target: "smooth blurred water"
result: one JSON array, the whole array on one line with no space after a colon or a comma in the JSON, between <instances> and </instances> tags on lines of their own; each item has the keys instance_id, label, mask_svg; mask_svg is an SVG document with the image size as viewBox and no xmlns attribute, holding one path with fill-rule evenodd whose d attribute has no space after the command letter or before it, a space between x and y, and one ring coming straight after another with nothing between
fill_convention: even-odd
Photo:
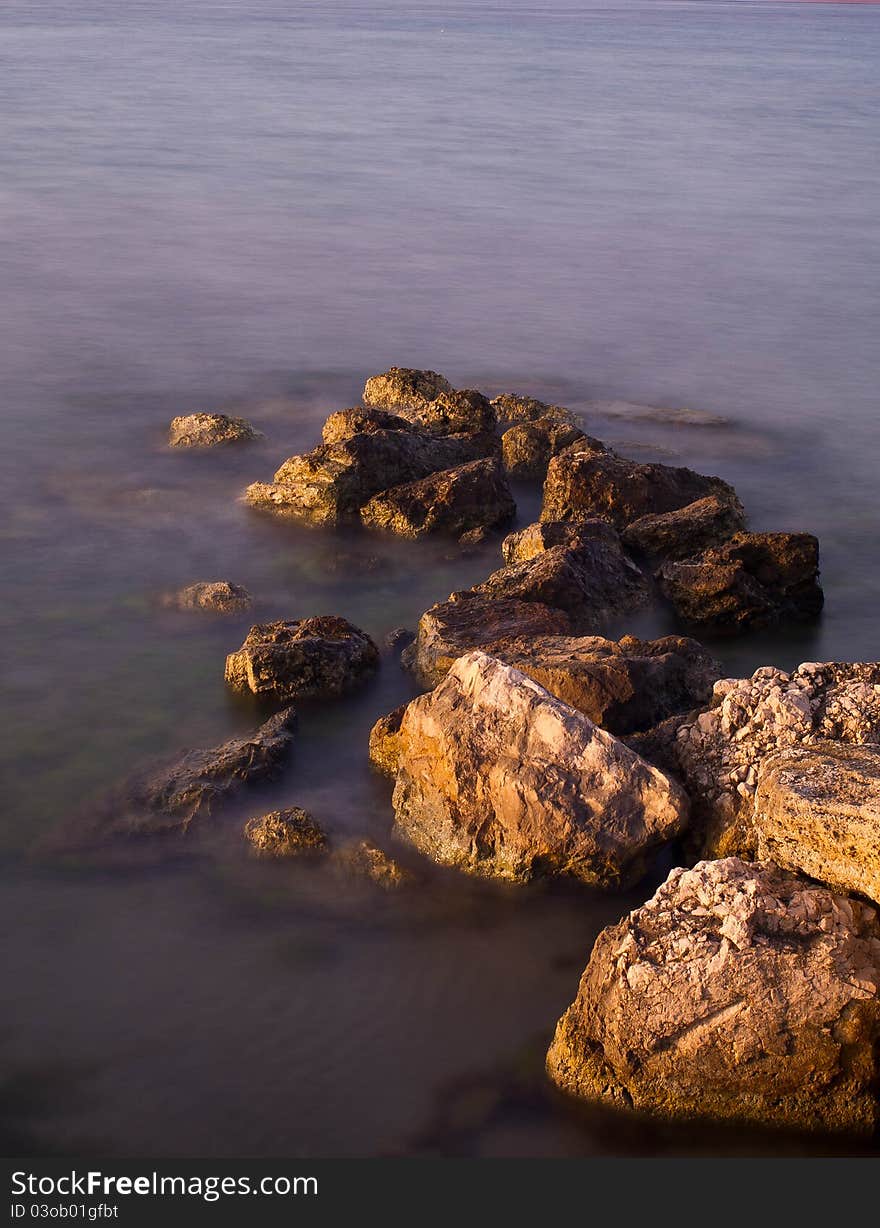
<instances>
[{"instance_id":1,"label":"smooth blurred water","mask_svg":"<svg viewBox=\"0 0 880 1228\"><path fill-rule=\"evenodd\" d=\"M763 1141L653 1131L570 1117L541 1085L539 1056L557 1015L570 999L596 930L636 902L575 892L510 894L436 875L416 917L412 900L378 902L314 875L247 866L232 841L174 870L56 872L21 861L37 837L152 754L219 739L254 722L254 712L225 695L221 664L250 621L202 622L159 612L156 595L195 579L228 576L259 596L259 618L341 612L379 636L497 565L494 553L463 560L443 547L383 542L362 543L266 522L236 502L242 487L315 441L324 414L357 400L365 377L394 363L440 369L456 384L530 392L584 410L590 430L634 455L687 462L735 482L757 527L810 529L820 535L828 610L818 627L716 646L733 673L806 659L877 657L876 531L880 9L766 4L477 5L93 2L11 0L0 10L0 311L3 327L0 475L6 730L1 748L7 928L16 931L3 1033L10 1139L32 1147L131 1154L366 1154L420 1150L529 1154L767 1147ZM297 756L272 798L311 807L330 830L388 834L388 791L364 766L365 736L372 719L413 692L390 660L375 685L351 703L308 711ZM266 442L234 455L179 456L162 448L168 419L194 407L242 412L266 432ZM689 429L596 409L606 398L707 411L727 424Z\"/></svg>"}]
</instances>

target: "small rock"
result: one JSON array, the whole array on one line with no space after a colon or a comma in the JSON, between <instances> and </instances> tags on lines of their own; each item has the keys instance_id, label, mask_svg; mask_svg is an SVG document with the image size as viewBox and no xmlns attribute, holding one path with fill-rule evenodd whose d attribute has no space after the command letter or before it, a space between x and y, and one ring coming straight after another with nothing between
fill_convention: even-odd
<instances>
[{"instance_id":1,"label":"small rock","mask_svg":"<svg viewBox=\"0 0 880 1228\"><path fill-rule=\"evenodd\" d=\"M402 414L423 430L435 436L447 436L465 433L482 434L495 432L497 423L495 412L488 400L476 390L467 389L444 392L423 407L416 410L399 410Z\"/></svg>"},{"instance_id":2,"label":"small rock","mask_svg":"<svg viewBox=\"0 0 880 1228\"><path fill-rule=\"evenodd\" d=\"M623 542L627 547L655 559L677 560L690 557L707 548L720 545L745 528L745 515L741 504L737 498L710 495L671 512L643 516L626 527L622 533Z\"/></svg>"},{"instance_id":3,"label":"small rock","mask_svg":"<svg viewBox=\"0 0 880 1228\"><path fill-rule=\"evenodd\" d=\"M253 600L246 588L228 581L223 580L198 582L188 586L176 593L167 595L163 600L165 607L183 610L205 610L220 613L236 613L249 610L253 604Z\"/></svg>"},{"instance_id":4,"label":"small rock","mask_svg":"<svg viewBox=\"0 0 880 1228\"><path fill-rule=\"evenodd\" d=\"M576 521L537 522L511 533L502 541L501 550L505 562L509 564L527 561L550 549L559 546L576 549L596 543L617 555L621 554L621 540L616 530L607 520L595 517Z\"/></svg>"},{"instance_id":5,"label":"small rock","mask_svg":"<svg viewBox=\"0 0 880 1228\"><path fill-rule=\"evenodd\" d=\"M379 651L371 638L344 618L333 616L320 616L306 619L259 624L251 628L241 648L226 658L225 681L234 689L281 702L296 697L338 696L361 684L376 671L379 663Z\"/></svg>"},{"instance_id":6,"label":"small rock","mask_svg":"<svg viewBox=\"0 0 880 1228\"><path fill-rule=\"evenodd\" d=\"M443 376L433 371L392 367L385 373L369 378L366 383L363 395L365 405L382 409L421 409L440 395L452 391L452 386Z\"/></svg>"},{"instance_id":7,"label":"small rock","mask_svg":"<svg viewBox=\"0 0 880 1228\"><path fill-rule=\"evenodd\" d=\"M577 440L584 437L584 433L575 425L549 418L543 418L511 426L502 436L502 457L505 470L511 477L521 480L543 480L551 457L556 455Z\"/></svg>"},{"instance_id":8,"label":"small rock","mask_svg":"<svg viewBox=\"0 0 880 1228\"><path fill-rule=\"evenodd\" d=\"M243 834L255 854L261 857L277 859L324 852L328 843L326 835L310 814L300 808L295 807L272 812L250 820L244 825Z\"/></svg>"},{"instance_id":9,"label":"small rock","mask_svg":"<svg viewBox=\"0 0 880 1228\"><path fill-rule=\"evenodd\" d=\"M384 640L385 647L390 651L402 650L415 640L415 633L404 627L397 627L388 632Z\"/></svg>"},{"instance_id":10,"label":"small rock","mask_svg":"<svg viewBox=\"0 0 880 1228\"><path fill-rule=\"evenodd\" d=\"M457 537L474 530L493 529L507 526L515 515L516 507L501 466L496 459L483 459L437 473L417 481L387 490L373 497L361 510L361 521L368 527L382 529L413 539L440 532Z\"/></svg>"},{"instance_id":11,"label":"small rock","mask_svg":"<svg viewBox=\"0 0 880 1228\"><path fill-rule=\"evenodd\" d=\"M244 419L221 414L203 413L195 413L174 418L170 424L169 445L176 448L203 448L239 442L244 442L262 438L262 434Z\"/></svg>"},{"instance_id":12,"label":"small rock","mask_svg":"<svg viewBox=\"0 0 880 1228\"><path fill-rule=\"evenodd\" d=\"M415 881L413 874L400 865L370 840L364 839L346 842L335 853L336 864L346 872L355 876L367 879L385 890L396 890Z\"/></svg>"},{"instance_id":13,"label":"small rock","mask_svg":"<svg viewBox=\"0 0 880 1228\"><path fill-rule=\"evenodd\" d=\"M342 442L358 434L382 431L412 431L412 426L405 418L377 409L356 407L337 411L328 416L322 429L322 442L326 445Z\"/></svg>"},{"instance_id":14,"label":"small rock","mask_svg":"<svg viewBox=\"0 0 880 1228\"><path fill-rule=\"evenodd\" d=\"M490 400L499 424L506 426L526 422L532 422L541 419L570 424L574 420L571 411L561 406L548 404L531 397L514 394L502 394Z\"/></svg>"}]
</instances>

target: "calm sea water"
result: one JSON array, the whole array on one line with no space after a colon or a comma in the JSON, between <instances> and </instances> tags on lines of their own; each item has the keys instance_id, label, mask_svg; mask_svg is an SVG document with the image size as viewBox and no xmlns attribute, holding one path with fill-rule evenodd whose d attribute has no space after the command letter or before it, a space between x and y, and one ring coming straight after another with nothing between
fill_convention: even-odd
<instances>
[{"instance_id":1,"label":"calm sea water","mask_svg":"<svg viewBox=\"0 0 880 1228\"><path fill-rule=\"evenodd\" d=\"M457 384L530 392L582 409L592 432L639 456L688 462L735 482L758 527L811 529L821 536L827 612L818 627L717 646L732 672L808 659L877 657L878 189L880 9L766 4L462 5L7 0L0 12L0 314L2 318L2 632L5 651L2 860L6 1006L0 1040L6 1149L127 1155L554 1154L800 1149L806 1142L641 1126L568 1110L542 1083L541 1056L599 929L646 896L647 886L623 898L564 890L511 892L428 871L425 891L387 901L307 870L248 865L233 836L242 818L276 803L307 805L331 831L388 836L389 790L365 768L365 735L374 718L413 692L391 660L366 692L340 705L307 709L291 770L270 794L243 802L193 859L141 868L49 867L30 856L35 840L151 755L221 739L256 719L223 690L222 661L249 624L172 617L157 610L157 594L198 578L230 577L257 594L261 618L341 612L379 636L497 565L494 554L462 560L443 547L348 540L260 520L236 502L242 487L315 441L324 414L357 401L364 377L393 363L439 368ZM195 407L244 413L266 432L266 442L241 453L193 457L162 450L168 419ZM724 422L691 428L595 406L609 399L699 410Z\"/></svg>"}]
</instances>

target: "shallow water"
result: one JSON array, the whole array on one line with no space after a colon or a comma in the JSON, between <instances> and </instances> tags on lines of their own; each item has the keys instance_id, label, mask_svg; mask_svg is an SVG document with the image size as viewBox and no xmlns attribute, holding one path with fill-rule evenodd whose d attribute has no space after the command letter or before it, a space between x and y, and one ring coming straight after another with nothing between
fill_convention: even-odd
<instances>
[{"instance_id":1,"label":"shallow water","mask_svg":"<svg viewBox=\"0 0 880 1228\"><path fill-rule=\"evenodd\" d=\"M310 5L223 3L11 3L0 12L0 232L4 449L0 453L5 733L1 749L4 931L15 933L3 982L9 998L1 1037L7 1147L114 1154L540 1154L827 1149L830 1144L640 1126L570 1111L543 1086L540 1057L599 928L645 897L649 884L623 898L565 889L512 892L430 871L417 897L377 898L315 870L248 865L233 836L242 818L278 802L308 806L332 833L388 834L388 787L366 770L365 737L372 720L414 692L391 658L366 691L341 704L307 706L291 767L276 787L235 807L191 858L142 868L48 867L28 855L46 831L152 755L219 740L254 723L256 711L225 693L221 665L250 622L163 613L156 597L195 579L227 576L256 593L261 618L340 612L379 637L498 565L494 550L464 559L448 547L306 531L259 518L236 501L243 487L315 441L327 411L357 402L365 376L395 363L441 369L456 385L528 392L582 411L589 430L635 456L688 463L735 482L757 528L807 528L820 534L827 610L816 627L713 645L732 673L808 659L876 657L877 268L880 9L759 5L496 6ZM168 419L194 407L244 413L267 437L244 451L193 457L163 450ZM613 399L707 414L694 426L608 404ZM653 612L611 630L656 631L672 625ZM521 520L531 519L536 494L520 491Z\"/></svg>"}]
</instances>

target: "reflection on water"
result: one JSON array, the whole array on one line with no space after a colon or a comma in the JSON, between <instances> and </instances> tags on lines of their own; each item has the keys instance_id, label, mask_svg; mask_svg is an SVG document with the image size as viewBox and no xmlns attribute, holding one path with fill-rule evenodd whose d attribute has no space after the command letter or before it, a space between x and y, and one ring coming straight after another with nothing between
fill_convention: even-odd
<instances>
[{"instance_id":1,"label":"reflection on water","mask_svg":"<svg viewBox=\"0 0 880 1228\"><path fill-rule=\"evenodd\" d=\"M374 6L208 3L59 3L48 25L18 0L0 13L2 164L3 448L0 453L5 733L1 749L4 926L15 933L4 981L15 993L0 1042L7 1149L126 1154L564 1154L827 1148L828 1144L659 1128L571 1111L543 1085L540 1057L599 928L645 897L649 884L622 898L566 889L513 892L435 871L404 850L425 880L417 892L388 897L311 868L250 865L235 839L243 818L277 804L305 805L332 832L389 840L389 786L366 769L366 735L373 720L414 693L392 656L365 691L338 704L302 706L301 734L287 772L272 788L239 802L180 860L140 867L33 864L24 857L46 831L153 755L216 742L256 722L256 707L226 693L222 663L251 622L163 611L159 595L197 579L230 578L256 595L255 619L341 613L379 638L498 565L497 545L465 558L446 545L312 531L256 516L237 499L244 486L316 441L325 414L358 401L364 377L395 362L438 368L457 384L530 393L581 412L588 430L634 456L689 464L735 483L757 528L808 528L820 534L827 607L819 625L712 644L732 674L807 659L876 657L876 265L878 104L872 83L880 41L880 11L677 5L612 9ZM250 418L267 436L249 448L203 456L165 451L164 428L179 411L215 408ZM647 635L674 629L668 613L652 609L609 629ZM535 517L537 492L518 491L521 522Z\"/></svg>"}]
</instances>

